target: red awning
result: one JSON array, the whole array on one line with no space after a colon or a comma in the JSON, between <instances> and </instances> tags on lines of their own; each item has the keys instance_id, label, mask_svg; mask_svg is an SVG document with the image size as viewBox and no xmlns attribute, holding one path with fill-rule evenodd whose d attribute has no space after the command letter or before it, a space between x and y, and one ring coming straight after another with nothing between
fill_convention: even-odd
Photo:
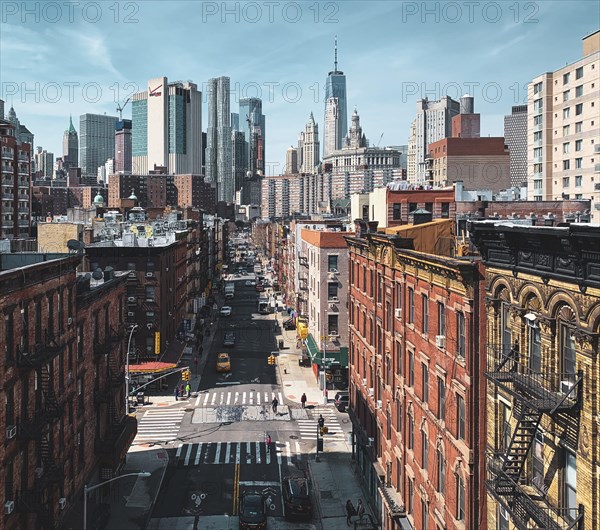
<instances>
[{"instance_id":1,"label":"red awning","mask_svg":"<svg viewBox=\"0 0 600 530\"><path fill-rule=\"evenodd\" d=\"M177 367L176 364L161 362L148 362L135 365L129 365L129 373L134 374L160 373L168 371L173 369Z\"/></svg>"}]
</instances>

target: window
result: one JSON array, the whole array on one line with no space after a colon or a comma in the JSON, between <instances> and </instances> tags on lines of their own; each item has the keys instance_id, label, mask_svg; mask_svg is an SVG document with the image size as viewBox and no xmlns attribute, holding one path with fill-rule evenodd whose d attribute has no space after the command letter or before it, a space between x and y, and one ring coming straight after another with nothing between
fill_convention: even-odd
<instances>
[{"instance_id":1,"label":"window","mask_svg":"<svg viewBox=\"0 0 600 530\"><path fill-rule=\"evenodd\" d=\"M401 220L401 204L399 203L394 203L393 206L393 220Z\"/></svg>"},{"instance_id":2,"label":"window","mask_svg":"<svg viewBox=\"0 0 600 530\"><path fill-rule=\"evenodd\" d=\"M570 125L567 125L563 126L563 136L568 136L570 133Z\"/></svg>"},{"instance_id":3,"label":"window","mask_svg":"<svg viewBox=\"0 0 600 530\"><path fill-rule=\"evenodd\" d=\"M581 104L577 104L575 108L575 114L577 115L581 115L583 111L583 103L579 103Z\"/></svg>"},{"instance_id":4,"label":"window","mask_svg":"<svg viewBox=\"0 0 600 530\"><path fill-rule=\"evenodd\" d=\"M563 177L562 181L563 185L563 188L568 188L570 183L570 178L568 177Z\"/></svg>"},{"instance_id":5,"label":"window","mask_svg":"<svg viewBox=\"0 0 600 530\"><path fill-rule=\"evenodd\" d=\"M413 385L414 387L414 352L409 350L408 355L409 366L408 369L409 370L408 377L408 385L412 387Z\"/></svg>"},{"instance_id":6,"label":"window","mask_svg":"<svg viewBox=\"0 0 600 530\"><path fill-rule=\"evenodd\" d=\"M577 187L581 187L582 185L582 176L580 175L576 176L575 177L575 186Z\"/></svg>"},{"instance_id":7,"label":"window","mask_svg":"<svg viewBox=\"0 0 600 530\"><path fill-rule=\"evenodd\" d=\"M396 429L398 433L402 433L402 403L399 399L396 404Z\"/></svg>"},{"instance_id":8,"label":"window","mask_svg":"<svg viewBox=\"0 0 600 530\"><path fill-rule=\"evenodd\" d=\"M414 418L411 413L410 415L409 413L408 420L408 428L407 439L408 449L414 449Z\"/></svg>"},{"instance_id":9,"label":"window","mask_svg":"<svg viewBox=\"0 0 600 530\"><path fill-rule=\"evenodd\" d=\"M534 189L539 190L543 189L542 188L542 180L540 180L536 179L535 181L534 179Z\"/></svg>"},{"instance_id":10,"label":"window","mask_svg":"<svg viewBox=\"0 0 600 530\"><path fill-rule=\"evenodd\" d=\"M562 372L568 374L576 374L576 357L575 340L573 332L567 325L561 325L562 347Z\"/></svg>"},{"instance_id":11,"label":"window","mask_svg":"<svg viewBox=\"0 0 600 530\"><path fill-rule=\"evenodd\" d=\"M577 133L581 133L582 131L582 126L583 122L576 122L575 125L575 132Z\"/></svg>"},{"instance_id":12,"label":"window","mask_svg":"<svg viewBox=\"0 0 600 530\"><path fill-rule=\"evenodd\" d=\"M338 322L338 315L328 315L328 335L336 335L336 337L339 333Z\"/></svg>"},{"instance_id":13,"label":"window","mask_svg":"<svg viewBox=\"0 0 600 530\"><path fill-rule=\"evenodd\" d=\"M499 417L501 421L500 428L500 448L506 451L510 445L511 440L512 436L512 430L510 421L511 417L511 407L507 405L501 401L499 403L500 408L500 412Z\"/></svg>"},{"instance_id":14,"label":"window","mask_svg":"<svg viewBox=\"0 0 600 530\"><path fill-rule=\"evenodd\" d=\"M414 323L414 291L413 289L409 287L408 290L408 323L411 323L410 324Z\"/></svg>"},{"instance_id":15,"label":"window","mask_svg":"<svg viewBox=\"0 0 600 530\"><path fill-rule=\"evenodd\" d=\"M446 202L442 203L441 204L441 218L449 218L450 214L450 203Z\"/></svg>"},{"instance_id":16,"label":"window","mask_svg":"<svg viewBox=\"0 0 600 530\"><path fill-rule=\"evenodd\" d=\"M466 351L465 328L465 318L463 312L457 312L457 356L464 358Z\"/></svg>"},{"instance_id":17,"label":"window","mask_svg":"<svg viewBox=\"0 0 600 530\"><path fill-rule=\"evenodd\" d=\"M533 372L540 373L541 371L541 344L540 331L539 327L535 326L529 326L529 337L530 341L529 348L529 359L530 367Z\"/></svg>"},{"instance_id":18,"label":"window","mask_svg":"<svg viewBox=\"0 0 600 530\"><path fill-rule=\"evenodd\" d=\"M457 407L457 439L461 440L465 438L465 402L462 396L457 394L457 401L456 399Z\"/></svg>"},{"instance_id":19,"label":"window","mask_svg":"<svg viewBox=\"0 0 600 530\"><path fill-rule=\"evenodd\" d=\"M396 309L402 309L402 294L403 296L402 284L398 283L397 285L396 283Z\"/></svg>"},{"instance_id":20,"label":"window","mask_svg":"<svg viewBox=\"0 0 600 530\"><path fill-rule=\"evenodd\" d=\"M582 140L576 140L575 143L575 151L581 151L582 147Z\"/></svg>"},{"instance_id":21,"label":"window","mask_svg":"<svg viewBox=\"0 0 600 530\"><path fill-rule=\"evenodd\" d=\"M566 107L568 108L563 109L563 119L568 119L570 116L570 107Z\"/></svg>"},{"instance_id":22,"label":"window","mask_svg":"<svg viewBox=\"0 0 600 530\"><path fill-rule=\"evenodd\" d=\"M441 448L439 446L436 452L437 456L437 492L443 495L445 494L445 483L446 469L445 458Z\"/></svg>"},{"instance_id":23,"label":"window","mask_svg":"<svg viewBox=\"0 0 600 530\"><path fill-rule=\"evenodd\" d=\"M445 306L442 302L438 302L437 304L438 316L438 335L445 336Z\"/></svg>"},{"instance_id":24,"label":"window","mask_svg":"<svg viewBox=\"0 0 600 530\"><path fill-rule=\"evenodd\" d=\"M13 315L12 311L5 315L5 358L7 362L11 362L14 358L14 322Z\"/></svg>"},{"instance_id":25,"label":"window","mask_svg":"<svg viewBox=\"0 0 600 530\"><path fill-rule=\"evenodd\" d=\"M408 484L407 513L412 515L413 513L414 490L414 482L412 478L408 478Z\"/></svg>"},{"instance_id":26,"label":"window","mask_svg":"<svg viewBox=\"0 0 600 530\"><path fill-rule=\"evenodd\" d=\"M465 514L465 493L464 482L461 476L457 472L456 479L457 502L456 513L456 520L464 520Z\"/></svg>"},{"instance_id":27,"label":"window","mask_svg":"<svg viewBox=\"0 0 600 530\"><path fill-rule=\"evenodd\" d=\"M542 148L540 147L536 147L538 148L534 148L533 153L534 158L541 158L542 156Z\"/></svg>"},{"instance_id":28,"label":"window","mask_svg":"<svg viewBox=\"0 0 600 530\"><path fill-rule=\"evenodd\" d=\"M581 169L582 167L582 158L576 158L575 161L575 168L577 169Z\"/></svg>"},{"instance_id":29,"label":"window","mask_svg":"<svg viewBox=\"0 0 600 530\"><path fill-rule=\"evenodd\" d=\"M428 403L429 399L429 373L428 366L422 362L422 399L423 403Z\"/></svg>"},{"instance_id":30,"label":"window","mask_svg":"<svg viewBox=\"0 0 600 530\"><path fill-rule=\"evenodd\" d=\"M422 524L421 528L425 529L428 528L428 515L427 502L423 499L421 499L421 516Z\"/></svg>"},{"instance_id":31,"label":"window","mask_svg":"<svg viewBox=\"0 0 600 530\"><path fill-rule=\"evenodd\" d=\"M395 344L396 344L396 354L397 372L400 376L403 372L402 367L402 348L401 344L398 340Z\"/></svg>"},{"instance_id":32,"label":"window","mask_svg":"<svg viewBox=\"0 0 600 530\"><path fill-rule=\"evenodd\" d=\"M541 111L543 108L543 101L541 98L539 99L534 100L534 106L533 104L534 111Z\"/></svg>"},{"instance_id":33,"label":"window","mask_svg":"<svg viewBox=\"0 0 600 530\"><path fill-rule=\"evenodd\" d=\"M534 125L542 125L543 121L542 115L536 115L538 116L534 116Z\"/></svg>"},{"instance_id":34,"label":"window","mask_svg":"<svg viewBox=\"0 0 600 530\"><path fill-rule=\"evenodd\" d=\"M497 530L509 530L509 515L507 511L503 507L499 505L497 513Z\"/></svg>"},{"instance_id":35,"label":"window","mask_svg":"<svg viewBox=\"0 0 600 530\"><path fill-rule=\"evenodd\" d=\"M421 431L421 466L423 470L428 471L428 440L427 435L425 431Z\"/></svg>"},{"instance_id":36,"label":"window","mask_svg":"<svg viewBox=\"0 0 600 530\"><path fill-rule=\"evenodd\" d=\"M583 85L580 85L576 87L575 91L575 95L576 97L580 97L583 96Z\"/></svg>"},{"instance_id":37,"label":"window","mask_svg":"<svg viewBox=\"0 0 600 530\"><path fill-rule=\"evenodd\" d=\"M570 91L568 90L563 92L563 102L568 101L570 96Z\"/></svg>"},{"instance_id":38,"label":"window","mask_svg":"<svg viewBox=\"0 0 600 530\"><path fill-rule=\"evenodd\" d=\"M535 131L533 137L534 141L540 141L543 139L543 135L542 131Z\"/></svg>"},{"instance_id":39,"label":"window","mask_svg":"<svg viewBox=\"0 0 600 530\"><path fill-rule=\"evenodd\" d=\"M564 503L566 506L569 518L573 519L577 513L577 508L578 508L576 496L577 473L576 468L576 455L565 449L565 463L563 475L564 475Z\"/></svg>"},{"instance_id":40,"label":"window","mask_svg":"<svg viewBox=\"0 0 600 530\"><path fill-rule=\"evenodd\" d=\"M328 300L337 299L338 297L338 283L336 282L328 282Z\"/></svg>"},{"instance_id":41,"label":"window","mask_svg":"<svg viewBox=\"0 0 600 530\"><path fill-rule=\"evenodd\" d=\"M428 333L429 329L428 306L428 297L424 294L421 296L422 300L422 328L423 333Z\"/></svg>"},{"instance_id":42,"label":"window","mask_svg":"<svg viewBox=\"0 0 600 530\"><path fill-rule=\"evenodd\" d=\"M338 270L338 256L336 255L328 255L328 271L330 271L333 269Z\"/></svg>"},{"instance_id":43,"label":"window","mask_svg":"<svg viewBox=\"0 0 600 530\"><path fill-rule=\"evenodd\" d=\"M409 204L409 214L415 213L413 212L418 208L418 204L413 202L412 202L410 203Z\"/></svg>"},{"instance_id":44,"label":"window","mask_svg":"<svg viewBox=\"0 0 600 530\"><path fill-rule=\"evenodd\" d=\"M564 74L563 75L563 85L566 84L568 84L570 79L570 73L566 73Z\"/></svg>"},{"instance_id":45,"label":"window","mask_svg":"<svg viewBox=\"0 0 600 530\"><path fill-rule=\"evenodd\" d=\"M155 297L155 288L152 286L146 286L146 300L149 301L153 301Z\"/></svg>"},{"instance_id":46,"label":"window","mask_svg":"<svg viewBox=\"0 0 600 530\"><path fill-rule=\"evenodd\" d=\"M539 83L534 84L534 94L537 94L541 92L542 90L542 82L537 82Z\"/></svg>"},{"instance_id":47,"label":"window","mask_svg":"<svg viewBox=\"0 0 600 530\"><path fill-rule=\"evenodd\" d=\"M563 160L562 169L565 170L569 170L570 168L570 160Z\"/></svg>"},{"instance_id":48,"label":"window","mask_svg":"<svg viewBox=\"0 0 600 530\"><path fill-rule=\"evenodd\" d=\"M583 77L583 66L576 69L576 79L579 79Z\"/></svg>"},{"instance_id":49,"label":"window","mask_svg":"<svg viewBox=\"0 0 600 530\"><path fill-rule=\"evenodd\" d=\"M570 143L568 141L567 143L563 143L563 154L568 154L569 152Z\"/></svg>"},{"instance_id":50,"label":"window","mask_svg":"<svg viewBox=\"0 0 600 530\"><path fill-rule=\"evenodd\" d=\"M535 434L532 450L531 469L531 482L539 491L544 491L544 437L542 432L538 429Z\"/></svg>"},{"instance_id":51,"label":"window","mask_svg":"<svg viewBox=\"0 0 600 530\"><path fill-rule=\"evenodd\" d=\"M446 404L446 387L445 380L441 377L437 377L437 383L438 397L437 416L439 420L445 420Z\"/></svg>"}]
</instances>

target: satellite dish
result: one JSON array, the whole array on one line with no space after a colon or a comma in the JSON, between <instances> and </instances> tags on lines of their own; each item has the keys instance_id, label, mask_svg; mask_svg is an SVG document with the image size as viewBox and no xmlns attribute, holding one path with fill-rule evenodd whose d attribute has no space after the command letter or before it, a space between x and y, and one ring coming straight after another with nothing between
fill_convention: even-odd
<instances>
[{"instance_id":1,"label":"satellite dish","mask_svg":"<svg viewBox=\"0 0 600 530\"><path fill-rule=\"evenodd\" d=\"M104 275L102 269L100 268L96 268L92 274L92 278L95 280L99 280L103 279Z\"/></svg>"},{"instance_id":2,"label":"satellite dish","mask_svg":"<svg viewBox=\"0 0 600 530\"><path fill-rule=\"evenodd\" d=\"M84 243L78 240L72 239L71 239L67 241L67 246L69 250L76 253L80 253L83 249L84 247Z\"/></svg>"}]
</instances>

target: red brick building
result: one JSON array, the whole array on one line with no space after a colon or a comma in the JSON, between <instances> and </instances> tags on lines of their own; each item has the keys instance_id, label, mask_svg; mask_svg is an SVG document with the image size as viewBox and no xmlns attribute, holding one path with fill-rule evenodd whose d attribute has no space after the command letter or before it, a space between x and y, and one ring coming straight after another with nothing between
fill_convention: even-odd
<instances>
[{"instance_id":1,"label":"red brick building","mask_svg":"<svg viewBox=\"0 0 600 530\"><path fill-rule=\"evenodd\" d=\"M378 508L383 529L450 530L485 529L484 460L485 407L484 358L479 355L485 340L484 289L481 262L455 259L442 255L434 255L436 230L429 229L443 220L412 227L414 239L402 238L402 229L395 235L376 233L376 224L357 221L355 237L347 237L350 258L349 299L350 341L350 399L356 457L373 505Z\"/></svg>"}]
</instances>

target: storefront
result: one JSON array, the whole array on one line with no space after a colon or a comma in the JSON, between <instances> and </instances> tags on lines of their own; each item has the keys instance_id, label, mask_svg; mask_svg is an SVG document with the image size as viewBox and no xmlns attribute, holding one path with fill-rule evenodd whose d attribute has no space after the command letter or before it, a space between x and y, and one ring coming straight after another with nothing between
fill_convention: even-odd
<instances>
[{"instance_id":1,"label":"storefront","mask_svg":"<svg viewBox=\"0 0 600 530\"><path fill-rule=\"evenodd\" d=\"M315 377L319 380L320 374L324 372L325 383L328 390L345 390L348 386L348 347L341 347L335 348L334 344L330 350L326 345L324 350L320 349L310 333L306 338L305 344Z\"/></svg>"}]
</instances>

